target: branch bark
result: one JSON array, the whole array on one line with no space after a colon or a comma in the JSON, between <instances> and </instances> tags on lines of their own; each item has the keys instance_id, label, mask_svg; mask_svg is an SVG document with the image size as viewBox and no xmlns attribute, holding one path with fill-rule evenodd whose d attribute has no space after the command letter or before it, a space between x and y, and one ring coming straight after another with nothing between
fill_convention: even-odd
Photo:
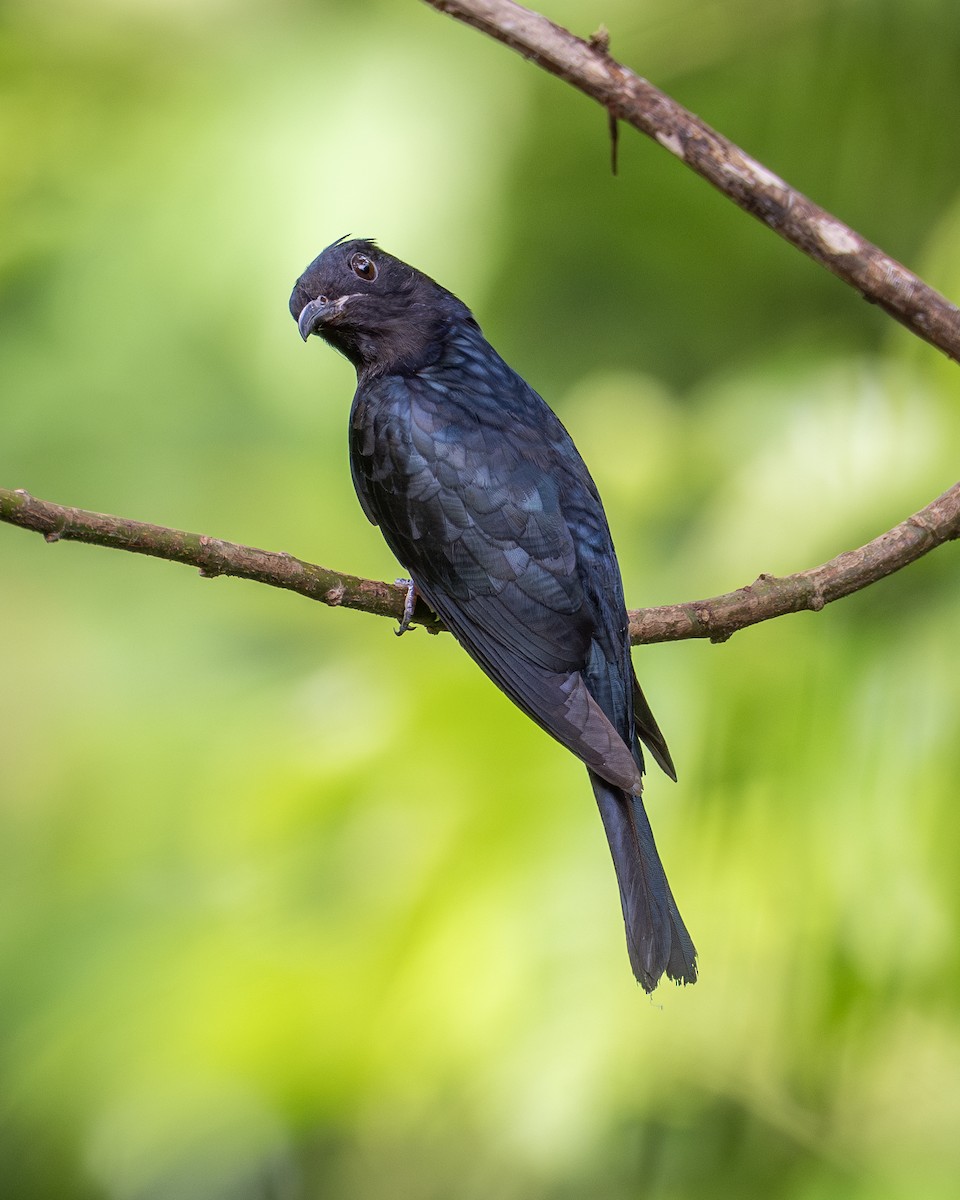
<instances>
[{"instance_id":1,"label":"branch bark","mask_svg":"<svg viewBox=\"0 0 960 1200\"><path fill-rule=\"evenodd\" d=\"M960 362L960 310L909 270L788 184L661 91L609 56L603 36L586 42L541 15L510 0L424 0L430 6L493 37L597 101L614 119L622 119L650 137L737 204L910 330L954 360Z\"/></svg>"},{"instance_id":2,"label":"branch bark","mask_svg":"<svg viewBox=\"0 0 960 1200\"><path fill-rule=\"evenodd\" d=\"M781 578L763 574L754 583L727 594L699 601L630 611L630 638L634 645L699 638L722 642L741 629L787 613L820 610L827 604L859 590L912 563L941 544L960 537L960 486L959 482L940 497L892 529L858 549L843 554L815 568ZM71 540L147 555L193 566L206 578L224 575L247 579L295 592L326 604L401 620L406 590L403 586L359 578L300 560L292 555L263 550L200 535L39 500L24 491L0 488L0 520L43 534L48 542ZM419 601L414 620L436 633L442 626Z\"/></svg>"},{"instance_id":3,"label":"branch bark","mask_svg":"<svg viewBox=\"0 0 960 1200\"><path fill-rule=\"evenodd\" d=\"M39 500L23 490L0 489L0 520L40 533L48 543L70 540L151 556L195 567L205 579L226 575L289 590L331 606L349 608L376 615L401 619L406 587L364 579L311 564L286 553L268 551L197 534ZM428 610L421 606L417 613L418 623L439 626Z\"/></svg>"}]
</instances>

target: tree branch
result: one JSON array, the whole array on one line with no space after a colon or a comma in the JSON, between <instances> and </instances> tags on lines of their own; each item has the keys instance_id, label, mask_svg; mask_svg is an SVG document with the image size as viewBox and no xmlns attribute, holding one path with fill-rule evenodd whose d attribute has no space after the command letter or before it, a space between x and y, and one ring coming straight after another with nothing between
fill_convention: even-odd
<instances>
[{"instance_id":1,"label":"tree branch","mask_svg":"<svg viewBox=\"0 0 960 1200\"><path fill-rule=\"evenodd\" d=\"M960 362L960 311L908 270L794 189L659 90L611 58L603 36L586 42L512 0L425 0L428 4L494 37L597 100L613 118L627 121L662 145L743 208L925 340ZM630 637L634 644L702 638L723 642L739 629L791 612L815 611L906 566L943 543L960 537L960 482L923 509L869 543L809 570L781 578L765 575L734 592L700 601L630 612ZM280 553L37 500L23 490L0 489L0 520L42 533L48 541L75 540L193 565L206 577L229 575L287 589L321 602L401 620L406 591L403 587L347 575ZM441 626L421 602L414 619L436 632Z\"/></svg>"},{"instance_id":2,"label":"tree branch","mask_svg":"<svg viewBox=\"0 0 960 1200\"><path fill-rule=\"evenodd\" d=\"M866 239L793 188L664 93L610 57L603 37L584 41L539 14L509 0L425 0L429 5L495 38L596 100L614 119L622 119L655 140L738 205L881 308L916 335L960 362L960 309Z\"/></svg>"},{"instance_id":3,"label":"tree branch","mask_svg":"<svg viewBox=\"0 0 960 1200\"><path fill-rule=\"evenodd\" d=\"M819 567L781 578L762 574L756 582L734 592L704 600L629 612L631 641L634 645L703 637L719 643L740 629L790 612L817 611L833 601L857 591L906 566L943 543L960 537L960 482L930 504L884 534L856 550L844 553ZM303 561L289 554L266 551L209 537L42 501L21 490L0 488L0 520L40 533L50 542L73 540L156 557L196 567L204 577L233 576L289 590L323 603L401 620L406 588L356 577ZM442 626L420 601L414 619L435 633Z\"/></svg>"},{"instance_id":4,"label":"tree branch","mask_svg":"<svg viewBox=\"0 0 960 1200\"><path fill-rule=\"evenodd\" d=\"M401 620L406 587L359 578L309 563L286 553L271 552L202 535L55 504L35 498L25 491L0 488L0 520L43 534L46 541L72 540L164 559L195 567L205 579L226 575L289 590L334 607L342 607ZM421 605L417 612L418 623L438 628L438 621Z\"/></svg>"},{"instance_id":5,"label":"tree branch","mask_svg":"<svg viewBox=\"0 0 960 1200\"><path fill-rule=\"evenodd\" d=\"M702 601L629 612L631 641L637 644L705 637L715 642L726 641L734 632L765 620L800 611L819 611L827 604L858 591L907 566L940 545L960 537L960 481L934 501L878 537L855 550L845 552L821 565L783 578L762 574L754 583L733 592Z\"/></svg>"}]
</instances>

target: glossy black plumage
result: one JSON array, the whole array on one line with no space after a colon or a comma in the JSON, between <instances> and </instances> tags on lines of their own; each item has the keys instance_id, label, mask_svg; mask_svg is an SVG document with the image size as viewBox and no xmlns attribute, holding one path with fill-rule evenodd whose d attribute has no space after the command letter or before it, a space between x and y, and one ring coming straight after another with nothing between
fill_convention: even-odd
<instances>
[{"instance_id":1,"label":"glossy black plumage","mask_svg":"<svg viewBox=\"0 0 960 1200\"><path fill-rule=\"evenodd\" d=\"M588 769L618 875L631 965L643 988L652 991L663 973L682 983L696 980L695 951L669 889L640 797L643 760L638 735L664 770L675 778L669 751L633 673L621 578L604 511L592 478L563 426L542 399L494 352L463 302L428 278L364 240L334 243L309 266L293 289L289 307L304 339L315 332L352 361L359 382L350 416L350 460L354 484L365 513L377 526L425 600L487 674L523 711L582 760Z\"/></svg>"}]
</instances>

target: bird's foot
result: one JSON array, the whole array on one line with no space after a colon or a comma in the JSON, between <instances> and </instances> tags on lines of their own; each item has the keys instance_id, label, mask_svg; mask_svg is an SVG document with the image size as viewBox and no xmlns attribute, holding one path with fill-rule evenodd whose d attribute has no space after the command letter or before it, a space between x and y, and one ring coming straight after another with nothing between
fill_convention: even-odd
<instances>
[{"instance_id":1,"label":"bird's foot","mask_svg":"<svg viewBox=\"0 0 960 1200\"><path fill-rule=\"evenodd\" d=\"M396 636L401 636L409 630L413 617L417 599L417 591L414 583L411 579L400 578L395 580L395 584L406 587L406 594L404 602L403 614L398 627L395 631Z\"/></svg>"}]
</instances>

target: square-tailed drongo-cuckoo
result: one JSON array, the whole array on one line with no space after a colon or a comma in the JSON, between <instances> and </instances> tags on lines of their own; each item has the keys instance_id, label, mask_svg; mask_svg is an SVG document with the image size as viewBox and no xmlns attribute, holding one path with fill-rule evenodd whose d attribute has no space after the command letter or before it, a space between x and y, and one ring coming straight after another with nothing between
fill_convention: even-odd
<instances>
[{"instance_id":1,"label":"square-tailed drongo-cuckoo","mask_svg":"<svg viewBox=\"0 0 960 1200\"><path fill-rule=\"evenodd\" d=\"M350 415L349 452L353 482L364 512L380 530L419 594L473 659L515 704L586 764L616 868L632 971L649 992L664 974L682 984L696 981L696 951L671 894L642 801L643 743L663 770L674 779L673 759L634 674L620 571L598 490L566 430L546 402L492 349L466 305L430 278L386 253L369 240L342 240L324 250L297 280L289 305L304 340L316 333L353 363L359 380Z\"/></svg>"}]
</instances>

